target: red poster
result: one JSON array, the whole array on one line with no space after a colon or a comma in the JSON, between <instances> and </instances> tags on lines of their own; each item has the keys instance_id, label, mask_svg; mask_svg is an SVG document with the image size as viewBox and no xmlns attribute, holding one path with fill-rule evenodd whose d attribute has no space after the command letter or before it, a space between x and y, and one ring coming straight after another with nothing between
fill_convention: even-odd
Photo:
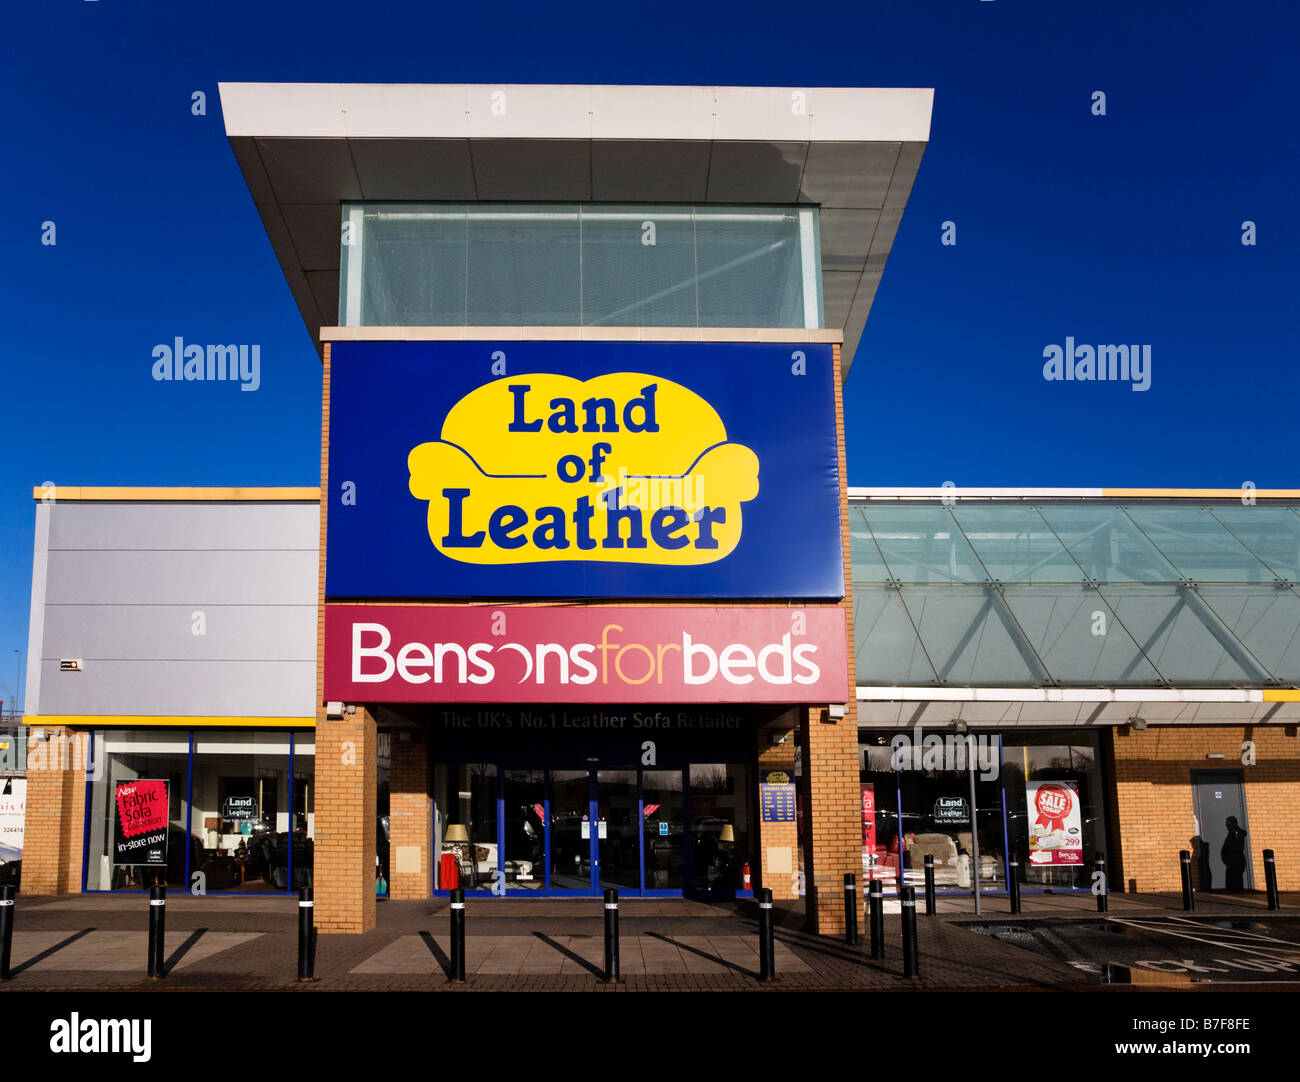
<instances>
[{"instance_id":1,"label":"red poster","mask_svg":"<svg viewBox=\"0 0 1300 1082\"><path fill-rule=\"evenodd\" d=\"M336 701L531 703L612 703L843 702L848 693L844 612L836 607L645 607L369 605L329 604L325 616L325 698Z\"/></svg>"},{"instance_id":2,"label":"red poster","mask_svg":"<svg viewBox=\"0 0 1300 1082\"><path fill-rule=\"evenodd\" d=\"M115 793L122 835L126 838L132 838L138 835L165 830L168 822L168 798L165 780L143 780L118 785Z\"/></svg>"},{"instance_id":3,"label":"red poster","mask_svg":"<svg viewBox=\"0 0 1300 1082\"><path fill-rule=\"evenodd\" d=\"M875 828L874 783L867 782L861 784L862 842L864 856L874 857L876 850Z\"/></svg>"}]
</instances>

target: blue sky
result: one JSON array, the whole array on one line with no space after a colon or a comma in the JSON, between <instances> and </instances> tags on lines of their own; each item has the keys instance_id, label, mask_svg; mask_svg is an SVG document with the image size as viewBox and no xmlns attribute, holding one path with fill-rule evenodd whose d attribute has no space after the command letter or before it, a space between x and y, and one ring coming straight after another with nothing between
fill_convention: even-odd
<instances>
[{"instance_id":1,"label":"blue sky","mask_svg":"<svg viewBox=\"0 0 1300 1082\"><path fill-rule=\"evenodd\" d=\"M0 83L8 116L6 168L1 170L4 340L0 360L5 436L0 461L0 696L14 694L16 647L26 652L33 526L33 484L317 484L320 366L225 139L216 87L219 81L548 82L935 87L932 135L845 394L852 484L942 484L1300 486L1294 425L1283 413L1298 397L1300 216L1295 205L1298 144L1293 54L1300 18L1284 0L1229 5L1193 0L1054 2L1039 0L862 0L841 4L497 4L175 3L170 0L53 0L5 6ZM166 384L150 379L151 348L180 334L189 341L261 343L261 386ZM1152 345L1152 385L1143 393L1117 383L1048 383L1042 378L1043 348L1065 341ZM192 91L207 92L208 115L190 115ZM1106 92L1107 116L1091 115L1093 91ZM956 223L956 246L940 245L942 222ZM1256 222L1258 244L1241 245L1244 220ZM55 222L57 244L41 245L44 221Z\"/></svg>"}]
</instances>

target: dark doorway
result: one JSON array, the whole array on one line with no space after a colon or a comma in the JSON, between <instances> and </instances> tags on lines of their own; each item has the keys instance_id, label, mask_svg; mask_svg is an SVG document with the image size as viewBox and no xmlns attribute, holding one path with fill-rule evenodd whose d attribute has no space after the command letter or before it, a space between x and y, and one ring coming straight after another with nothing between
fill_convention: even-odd
<instances>
[{"instance_id":1,"label":"dark doorway","mask_svg":"<svg viewBox=\"0 0 1300 1082\"><path fill-rule=\"evenodd\" d=\"M1251 845L1246 814L1243 774L1239 771L1192 771L1192 780L1199 852L1193 855L1199 866L1200 890L1237 891L1254 889L1251 861Z\"/></svg>"}]
</instances>

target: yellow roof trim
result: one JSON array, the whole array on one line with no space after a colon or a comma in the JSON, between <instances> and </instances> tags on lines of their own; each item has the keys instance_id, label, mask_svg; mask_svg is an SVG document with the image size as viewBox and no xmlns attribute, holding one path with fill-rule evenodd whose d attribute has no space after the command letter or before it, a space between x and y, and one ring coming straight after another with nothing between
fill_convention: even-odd
<instances>
[{"instance_id":1,"label":"yellow roof trim","mask_svg":"<svg viewBox=\"0 0 1300 1082\"><path fill-rule=\"evenodd\" d=\"M1300 499L1300 489L1261 489L1249 490L1238 487L1225 489L1137 488L1106 488L1102 489L1104 498L1157 498L1166 497L1192 499L1241 499L1248 494L1257 499Z\"/></svg>"},{"instance_id":2,"label":"yellow roof trim","mask_svg":"<svg viewBox=\"0 0 1300 1082\"><path fill-rule=\"evenodd\" d=\"M51 727L98 728L174 727L193 728L229 727L242 728L315 728L316 716L296 717L259 717L241 716L221 717L199 716L106 716L84 715L24 715L23 725Z\"/></svg>"},{"instance_id":3,"label":"yellow roof trim","mask_svg":"<svg viewBox=\"0 0 1300 1082\"><path fill-rule=\"evenodd\" d=\"M1262 692L1262 699L1266 702L1300 702L1300 689L1264 689Z\"/></svg>"},{"instance_id":4,"label":"yellow roof trim","mask_svg":"<svg viewBox=\"0 0 1300 1082\"><path fill-rule=\"evenodd\" d=\"M242 502L271 501L287 501L318 502L320 498L320 487L132 487L128 486L106 487L66 486L49 484L33 488L33 499L40 501L173 501L184 502L207 501Z\"/></svg>"}]
</instances>

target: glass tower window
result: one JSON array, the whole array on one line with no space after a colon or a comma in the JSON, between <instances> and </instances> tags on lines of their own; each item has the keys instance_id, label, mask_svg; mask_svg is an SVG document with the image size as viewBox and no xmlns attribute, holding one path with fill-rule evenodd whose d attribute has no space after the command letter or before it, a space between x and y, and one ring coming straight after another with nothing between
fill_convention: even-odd
<instances>
[{"instance_id":1,"label":"glass tower window","mask_svg":"<svg viewBox=\"0 0 1300 1082\"><path fill-rule=\"evenodd\" d=\"M817 208L813 207L713 207L600 205L386 204L355 203L343 205L339 322L345 326L626 326L815 328L823 326Z\"/></svg>"}]
</instances>

